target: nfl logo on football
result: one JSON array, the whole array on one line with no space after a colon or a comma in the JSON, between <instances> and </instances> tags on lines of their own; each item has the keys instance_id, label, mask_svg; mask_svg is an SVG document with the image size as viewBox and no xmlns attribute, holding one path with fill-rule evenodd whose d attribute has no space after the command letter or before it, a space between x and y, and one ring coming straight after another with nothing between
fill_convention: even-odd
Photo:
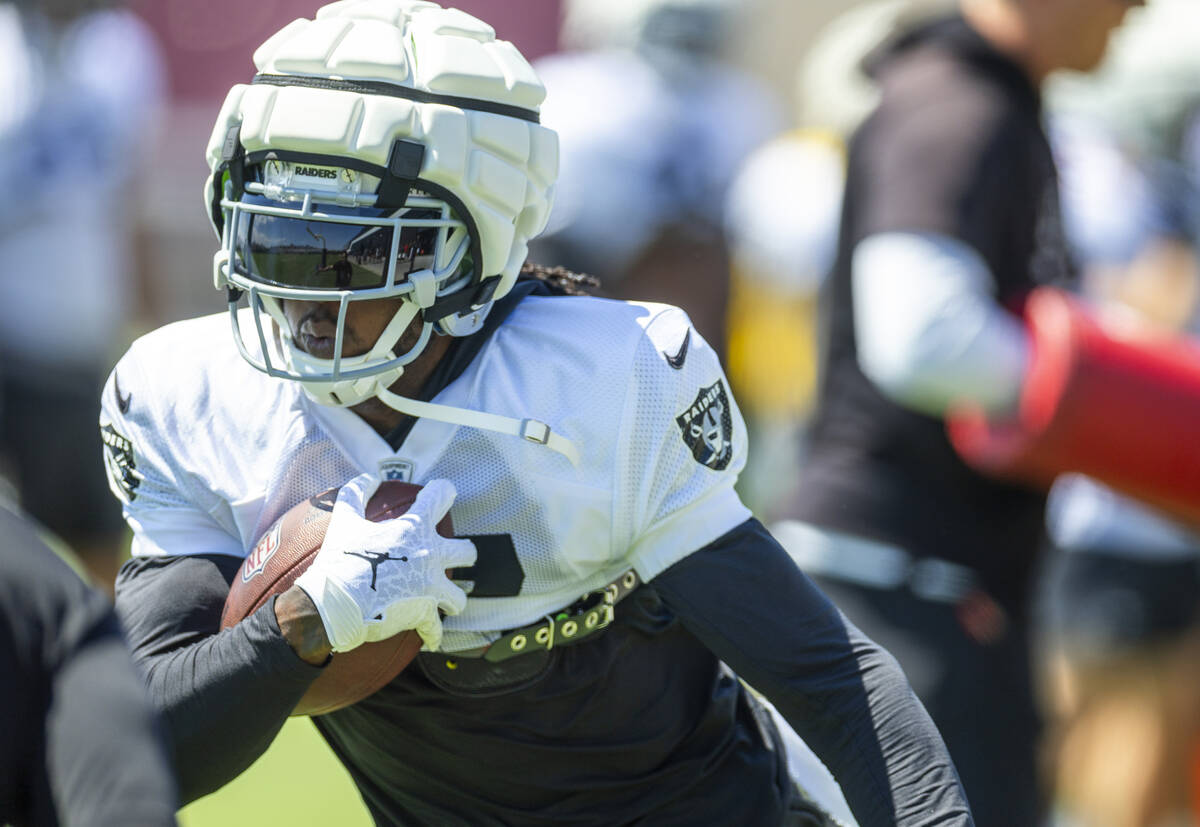
<instances>
[{"instance_id":1,"label":"nfl logo on football","mask_svg":"<svg viewBox=\"0 0 1200 827\"><path fill-rule=\"evenodd\" d=\"M281 524L277 522L269 532L263 536L247 557L243 564L241 577L243 582L247 582L257 575L262 573L267 563L279 548Z\"/></svg>"},{"instance_id":2,"label":"nfl logo on football","mask_svg":"<svg viewBox=\"0 0 1200 827\"><path fill-rule=\"evenodd\" d=\"M406 482L410 482L413 475L413 465L411 461L404 459L394 458L382 460L379 465L379 477L383 480L396 480Z\"/></svg>"}]
</instances>

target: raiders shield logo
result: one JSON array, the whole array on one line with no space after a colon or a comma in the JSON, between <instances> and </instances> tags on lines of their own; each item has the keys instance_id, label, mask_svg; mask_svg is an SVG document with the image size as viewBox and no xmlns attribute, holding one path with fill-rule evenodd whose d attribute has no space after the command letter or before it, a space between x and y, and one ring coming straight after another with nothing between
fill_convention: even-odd
<instances>
[{"instance_id":1,"label":"raiders shield logo","mask_svg":"<svg viewBox=\"0 0 1200 827\"><path fill-rule=\"evenodd\" d=\"M136 470L134 455L130 441L115 431L111 425L107 424L101 427L101 435L104 448L104 457L110 485L115 494L126 503L132 502L136 496L136 490L141 481L141 476Z\"/></svg>"},{"instance_id":2,"label":"raiders shield logo","mask_svg":"<svg viewBox=\"0 0 1200 827\"><path fill-rule=\"evenodd\" d=\"M722 381L718 381L712 385L700 390L694 402L676 418L684 442L690 449L695 460L705 466L717 470L725 470L732 456L732 422L729 400Z\"/></svg>"}]
</instances>

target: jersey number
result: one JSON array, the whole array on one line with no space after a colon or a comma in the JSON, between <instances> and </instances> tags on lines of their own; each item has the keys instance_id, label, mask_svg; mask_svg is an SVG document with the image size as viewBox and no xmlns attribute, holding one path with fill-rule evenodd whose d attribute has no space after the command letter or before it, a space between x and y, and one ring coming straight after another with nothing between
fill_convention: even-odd
<instances>
[{"instance_id":1,"label":"jersey number","mask_svg":"<svg viewBox=\"0 0 1200 827\"><path fill-rule=\"evenodd\" d=\"M519 561L511 535L507 534L465 535L474 544L478 553L477 562L471 567L454 569L454 579L474 581L474 586L469 595L473 597L505 597L519 595L525 576Z\"/></svg>"}]
</instances>

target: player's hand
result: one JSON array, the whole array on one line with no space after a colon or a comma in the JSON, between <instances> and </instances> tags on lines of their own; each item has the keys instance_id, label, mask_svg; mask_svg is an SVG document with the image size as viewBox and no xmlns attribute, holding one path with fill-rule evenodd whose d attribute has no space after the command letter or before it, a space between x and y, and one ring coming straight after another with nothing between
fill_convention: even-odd
<instances>
[{"instance_id":1,"label":"player's hand","mask_svg":"<svg viewBox=\"0 0 1200 827\"><path fill-rule=\"evenodd\" d=\"M322 546L308 569L295 582L314 602L334 652L348 651L366 642L381 640L408 629L416 629L428 649L438 648L443 633L439 611L457 615L466 605L466 593L447 578L446 570L475 563L477 550L469 540L442 538L435 528L448 511L457 493L452 483L445 480L432 480L419 492L410 510L400 517L375 523L363 517L364 509L381 480L365 473L341 487Z\"/></svg>"}]
</instances>

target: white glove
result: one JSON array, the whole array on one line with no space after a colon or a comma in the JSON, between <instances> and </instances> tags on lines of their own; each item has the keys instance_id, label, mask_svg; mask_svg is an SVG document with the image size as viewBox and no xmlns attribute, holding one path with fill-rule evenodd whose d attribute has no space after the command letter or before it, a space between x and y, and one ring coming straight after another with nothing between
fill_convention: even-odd
<instances>
[{"instance_id":1,"label":"white glove","mask_svg":"<svg viewBox=\"0 0 1200 827\"><path fill-rule=\"evenodd\" d=\"M386 639L404 630L416 629L429 649L437 649L443 636L439 609L450 615L463 611L467 594L446 577L446 569L474 564L477 554L470 540L444 538L435 531L457 494L453 484L446 480L432 480L419 493L407 514L377 523L363 517L365 506L381 482L371 474L362 474L341 487L321 549L296 582L315 603L334 652L350 651L363 643Z\"/></svg>"}]
</instances>

